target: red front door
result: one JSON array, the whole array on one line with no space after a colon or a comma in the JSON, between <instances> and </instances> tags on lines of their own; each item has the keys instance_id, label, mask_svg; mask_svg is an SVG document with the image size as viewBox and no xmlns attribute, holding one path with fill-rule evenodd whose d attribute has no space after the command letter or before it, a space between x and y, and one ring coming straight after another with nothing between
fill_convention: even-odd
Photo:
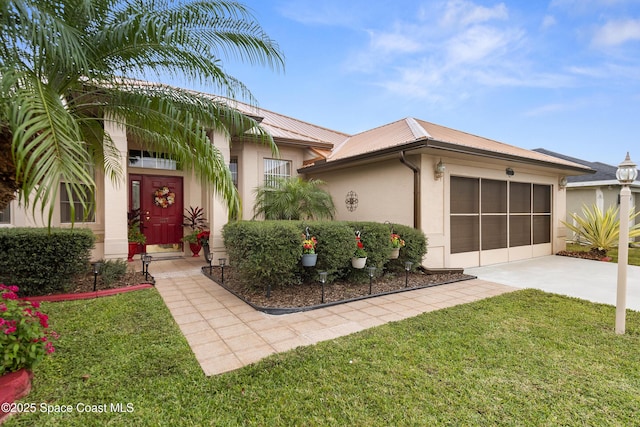
<instances>
[{"instance_id":1,"label":"red front door","mask_svg":"<svg viewBox=\"0 0 640 427\"><path fill-rule=\"evenodd\" d=\"M183 177L167 176L135 175L130 175L131 201L131 207L135 208L138 201L141 212L141 224L142 232L146 236L146 245L172 245L181 244L181 239L183 235ZM139 186L138 197L135 190L135 186Z\"/></svg>"}]
</instances>

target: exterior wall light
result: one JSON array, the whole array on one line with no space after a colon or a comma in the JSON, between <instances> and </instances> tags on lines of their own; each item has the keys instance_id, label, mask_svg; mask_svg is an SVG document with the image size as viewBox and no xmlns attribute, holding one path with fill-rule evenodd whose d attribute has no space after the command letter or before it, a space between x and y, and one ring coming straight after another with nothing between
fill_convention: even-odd
<instances>
[{"instance_id":1,"label":"exterior wall light","mask_svg":"<svg viewBox=\"0 0 640 427\"><path fill-rule=\"evenodd\" d=\"M445 170L445 166L442 161L441 159L436 165L434 171L435 179L437 180L443 177L444 175Z\"/></svg>"},{"instance_id":2,"label":"exterior wall light","mask_svg":"<svg viewBox=\"0 0 640 427\"><path fill-rule=\"evenodd\" d=\"M560 177L559 181L559 185L560 189L562 189L566 188L567 184L567 179L564 175L563 177Z\"/></svg>"},{"instance_id":3,"label":"exterior wall light","mask_svg":"<svg viewBox=\"0 0 640 427\"><path fill-rule=\"evenodd\" d=\"M506 168L506 175L510 177L515 175L515 173L513 169L511 168Z\"/></svg>"},{"instance_id":4,"label":"exterior wall light","mask_svg":"<svg viewBox=\"0 0 640 427\"><path fill-rule=\"evenodd\" d=\"M615 325L615 333L620 334L625 334L626 310L627 276L628 253L629 239L629 215L631 195L631 191L629 185L634 182L638 175L636 165L631 161L628 151L626 157L619 166L616 172L616 176L621 186L620 196L619 227L618 260L616 310Z\"/></svg>"}]
</instances>

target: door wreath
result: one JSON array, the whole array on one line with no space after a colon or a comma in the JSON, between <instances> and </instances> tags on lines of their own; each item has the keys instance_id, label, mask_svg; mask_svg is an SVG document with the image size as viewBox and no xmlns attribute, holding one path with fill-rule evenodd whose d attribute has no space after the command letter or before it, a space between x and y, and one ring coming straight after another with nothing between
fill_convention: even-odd
<instances>
[{"instance_id":1,"label":"door wreath","mask_svg":"<svg viewBox=\"0 0 640 427\"><path fill-rule=\"evenodd\" d=\"M164 186L155 190L153 194L154 200L155 205L163 208L167 208L175 203L175 193L171 191L168 187Z\"/></svg>"}]
</instances>

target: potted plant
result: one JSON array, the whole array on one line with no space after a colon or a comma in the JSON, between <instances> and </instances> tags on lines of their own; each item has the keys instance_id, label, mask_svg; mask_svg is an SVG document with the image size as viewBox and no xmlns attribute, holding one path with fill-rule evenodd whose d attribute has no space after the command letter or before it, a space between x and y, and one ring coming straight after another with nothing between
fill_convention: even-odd
<instances>
[{"instance_id":1,"label":"potted plant","mask_svg":"<svg viewBox=\"0 0 640 427\"><path fill-rule=\"evenodd\" d=\"M47 355L56 351L51 341L59 336L53 331L49 330L48 316L38 311L40 303L17 299L18 287L0 284L0 361L0 390L3 397L2 403L11 403L27 395L30 390L32 374L31 369ZM0 425L9 411L0 410Z\"/></svg>"},{"instance_id":2,"label":"potted plant","mask_svg":"<svg viewBox=\"0 0 640 427\"><path fill-rule=\"evenodd\" d=\"M133 261L133 256L138 253L142 253L143 246L146 242L146 236L141 232L140 225L140 209L135 209L128 212L127 216L128 218L128 261Z\"/></svg>"},{"instance_id":3,"label":"potted plant","mask_svg":"<svg viewBox=\"0 0 640 427\"><path fill-rule=\"evenodd\" d=\"M183 242L188 242L191 250L194 257L198 257L199 253L202 248L202 239L204 238L204 234L200 234L206 231L206 240L208 240L210 232L205 230L207 227L206 219L204 217L204 209L199 207L191 207L185 209L186 213L183 215L184 221L183 226L187 227L191 230L189 234L185 235L182 239Z\"/></svg>"},{"instance_id":4,"label":"potted plant","mask_svg":"<svg viewBox=\"0 0 640 427\"><path fill-rule=\"evenodd\" d=\"M367 258L367 253L364 249L364 245L361 240L359 230L356 234L356 248L354 252L353 256L351 260L352 266L354 268L361 269L365 266Z\"/></svg>"},{"instance_id":5,"label":"potted plant","mask_svg":"<svg viewBox=\"0 0 640 427\"><path fill-rule=\"evenodd\" d=\"M302 262L303 267L312 267L316 265L317 259L316 247L317 245L317 240L314 236L310 236L307 234L302 234L303 239L302 244L303 249Z\"/></svg>"},{"instance_id":6,"label":"potted plant","mask_svg":"<svg viewBox=\"0 0 640 427\"><path fill-rule=\"evenodd\" d=\"M400 248L405 246L405 241L397 234L392 232L390 237L392 249L389 256L390 259L396 259L400 256L399 255Z\"/></svg>"}]
</instances>

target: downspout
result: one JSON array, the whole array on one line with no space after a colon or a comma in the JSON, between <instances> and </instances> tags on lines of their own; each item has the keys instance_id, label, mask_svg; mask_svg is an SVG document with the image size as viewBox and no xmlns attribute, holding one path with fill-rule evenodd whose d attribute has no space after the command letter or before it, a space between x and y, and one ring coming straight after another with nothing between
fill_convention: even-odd
<instances>
[{"instance_id":1,"label":"downspout","mask_svg":"<svg viewBox=\"0 0 640 427\"><path fill-rule=\"evenodd\" d=\"M413 193L413 203L414 207L413 212L413 227L417 229L421 229L421 188L420 181L421 173L420 168L415 165L407 160L405 156L405 150L399 152L399 156L400 162L409 168L413 171Z\"/></svg>"}]
</instances>

